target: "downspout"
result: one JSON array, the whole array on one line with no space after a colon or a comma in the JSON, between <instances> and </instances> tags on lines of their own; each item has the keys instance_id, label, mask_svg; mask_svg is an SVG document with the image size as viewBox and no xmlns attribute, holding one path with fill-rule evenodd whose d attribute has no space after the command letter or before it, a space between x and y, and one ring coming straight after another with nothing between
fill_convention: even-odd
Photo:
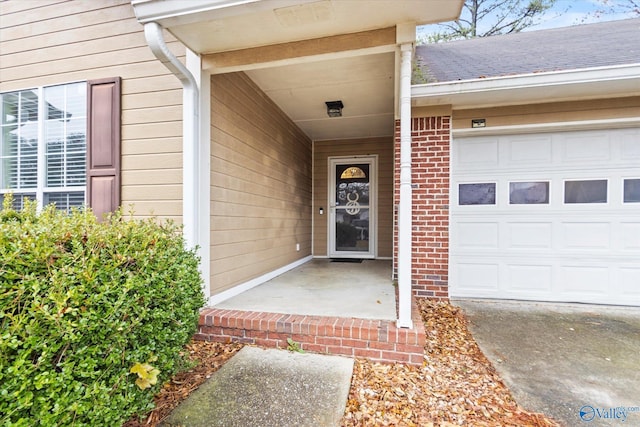
<instances>
[{"instance_id":1,"label":"downspout","mask_svg":"<svg viewBox=\"0 0 640 427\"><path fill-rule=\"evenodd\" d=\"M413 46L410 42L401 45L400 90L400 190L398 212L398 313L397 326L403 328L413 328L411 309L412 291L412 215L411 142L411 66Z\"/></svg>"},{"instance_id":2,"label":"downspout","mask_svg":"<svg viewBox=\"0 0 640 427\"><path fill-rule=\"evenodd\" d=\"M197 194L199 194L199 163L197 157L199 145L199 95L197 81L188 69L173 54L165 44L161 26L155 22L144 24L145 38L151 50L158 60L181 81L183 88L183 215L184 237L188 248L194 248L198 245L199 225L199 215Z\"/></svg>"}]
</instances>

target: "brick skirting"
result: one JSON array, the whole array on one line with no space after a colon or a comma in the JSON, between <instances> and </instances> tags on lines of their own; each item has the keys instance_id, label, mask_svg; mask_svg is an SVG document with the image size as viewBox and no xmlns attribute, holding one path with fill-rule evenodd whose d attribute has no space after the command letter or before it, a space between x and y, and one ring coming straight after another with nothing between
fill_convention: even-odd
<instances>
[{"instance_id":1,"label":"brick skirting","mask_svg":"<svg viewBox=\"0 0 640 427\"><path fill-rule=\"evenodd\" d=\"M416 365L422 365L424 359L425 329L414 299L412 306L414 329L396 328L396 321L302 315L206 308L200 313L199 330L195 339L220 342L237 342L265 347L286 349L288 345L287 339L291 338L306 352L365 358L375 361L388 363L399 362Z\"/></svg>"}]
</instances>

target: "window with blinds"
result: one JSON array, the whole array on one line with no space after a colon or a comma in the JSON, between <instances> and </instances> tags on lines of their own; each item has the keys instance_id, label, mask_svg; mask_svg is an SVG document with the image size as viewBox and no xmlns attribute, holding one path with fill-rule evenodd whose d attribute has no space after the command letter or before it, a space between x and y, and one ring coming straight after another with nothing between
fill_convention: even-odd
<instances>
[{"instance_id":1,"label":"window with blinds","mask_svg":"<svg viewBox=\"0 0 640 427\"><path fill-rule=\"evenodd\" d=\"M86 177L87 94L86 83L82 82L63 85L51 86L0 94L1 99L0 164L0 197L4 198L6 193L13 193L15 208L21 208L25 199L35 199L40 206L53 203L60 209L67 210L85 205Z\"/></svg>"}]
</instances>

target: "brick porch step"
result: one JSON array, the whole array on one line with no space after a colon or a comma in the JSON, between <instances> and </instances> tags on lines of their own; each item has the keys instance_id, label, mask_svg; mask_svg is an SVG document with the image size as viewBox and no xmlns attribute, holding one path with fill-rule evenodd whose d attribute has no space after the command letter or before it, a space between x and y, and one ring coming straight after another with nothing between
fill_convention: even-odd
<instances>
[{"instance_id":1,"label":"brick porch step","mask_svg":"<svg viewBox=\"0 0 640 427\"><path fill-rule=\"evenodd\" d=\"M396 328L396 321L302 315L206 308L201 313L199 323L199 331L194 338L198 339L219 342L237 342L265 347L286 349L288 345L287 339L291 338L305 351L316 353L358 357L386 363L399 362L421 366L424 358L425 332L423 323L414 301L412 311L413 315L414 329Z\"/></svg>"}]
</instances>

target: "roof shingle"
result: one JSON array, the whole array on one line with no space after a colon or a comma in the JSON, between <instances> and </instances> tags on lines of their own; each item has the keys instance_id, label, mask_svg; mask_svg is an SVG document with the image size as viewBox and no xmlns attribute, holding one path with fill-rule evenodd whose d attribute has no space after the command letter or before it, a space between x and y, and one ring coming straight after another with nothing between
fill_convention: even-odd
<instances>
[{"instance_id":1,"label":"roof shingle","mask_svg":"<svg viewBox=\"0 0 640 427\"><path fill-rule=\"evenodd\" d=\"M418 62L427 83L444 82L511 75L527 74L541 72L578 69L640 63L640 18L535 31L418 46L416 52Z\"/></svg>"}]
</instances>

